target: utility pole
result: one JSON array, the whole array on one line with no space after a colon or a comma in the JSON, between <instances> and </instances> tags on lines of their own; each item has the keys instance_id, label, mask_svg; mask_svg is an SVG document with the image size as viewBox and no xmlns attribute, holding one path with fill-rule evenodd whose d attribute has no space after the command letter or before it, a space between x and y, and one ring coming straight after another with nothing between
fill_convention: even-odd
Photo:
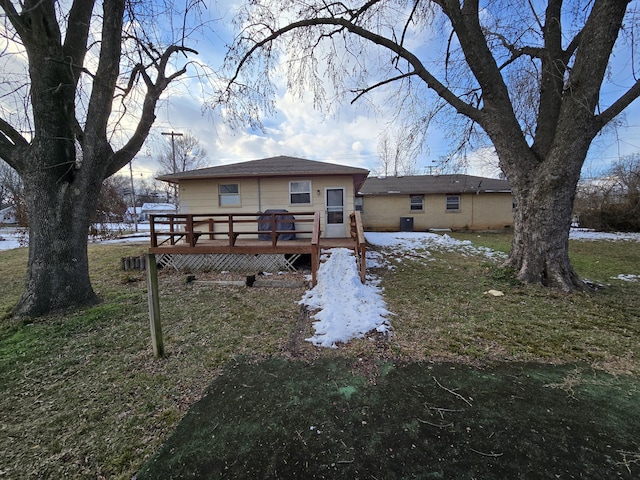
<instances>
[{"instance_id":1,"label":"utility pole","mask_svg":"<svg viewBox=\"0 0 640 480\"><path fill-rule=\"evenodd\" d=\"M183 134L172 131L170 132L162 132L162 136L163 135L171 136L172 149L172 153L173 173L178 173L177 170L176 158L175 149L175 136L183 136ZM174 184L174 200L177 206L178 193L177 188L177 184Z\"/></svg>"}]
</instances>

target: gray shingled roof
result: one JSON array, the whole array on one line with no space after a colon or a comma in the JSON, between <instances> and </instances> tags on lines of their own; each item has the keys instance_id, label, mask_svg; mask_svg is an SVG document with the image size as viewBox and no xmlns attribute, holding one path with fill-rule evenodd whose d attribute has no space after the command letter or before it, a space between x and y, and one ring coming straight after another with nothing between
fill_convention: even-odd
<instances>
[{"instance_id":1,"label":"gray shingled roof","mask_svg":"<svg viewBox=\"0 0 640 480\"><path fill-rule=\"evenodd\" d=\"M268 158L211 167L179 173L160 176L158 179L175 183L181 180L217 178L248 177L264 177L304 175L306 176L339 174L344 175L362 176L361 182L368 175L369 171L365 169L333 164L325 162L309 160L287 156L277 156Z\"/></svg>"},{"instance_id":2,"label":"gray shingled roof","mask_svg":"<svg viewBox=\"0 0 640 480\"><path fill-rule=\"evenodd\" d=\"M458 174L450 175L429 175L377 178L371 177L366 180L359 193L363 195L421 194L444 193L512 192L507 180L496 179Z\"/></svg>"}]
</instances>

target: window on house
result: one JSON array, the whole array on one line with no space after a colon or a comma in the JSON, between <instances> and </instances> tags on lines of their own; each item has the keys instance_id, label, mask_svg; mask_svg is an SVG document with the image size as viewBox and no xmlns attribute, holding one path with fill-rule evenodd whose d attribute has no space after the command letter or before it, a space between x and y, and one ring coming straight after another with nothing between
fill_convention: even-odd
<instances>
[{"instance_id":1,"label":"window on house","mask_svg":"<svg viewBox=\"0 0 640 480\"><path fill-rule=\"evenodd\" d=\"M355 197L354 202L354 206L356 211L363 211L363 197Z\"/></svg>"},{"instance_id":2,"label":"window on house","mask_svg":"<svg viewBox=\"0 0 640 480\"><path fill-rule=\"evenodd\" d=\"M446 211L449 212L455 212L460 211L460 195L447 195L446 198Z\"/></svg>"},{"instance_id":3,"label":"window on house","mask_svg":"<svg viewBox=\"0 0 640 480\"><path fill-rule=\"evenodd\" d=\"M424 210L424 195L411 195L410 198L410 210L413 211L420 211Z\"/></svg>"},{"instance_id":4,"label":"window on house","mask_svg":"<svg viewBox=\"0 0 640 480\"><path fill-rule=\"evenodd\" d=\"M219 184L219 205L222 206L236 205L240 205L239 184Z\"/></svg>"},{"instance_id":5,"label":"window on house","mask_svg":"<svg viewBox=\"0 0 640 480\"><path fill-rule=\"evenodd\" d=\"M311 181L294 181L289 183L290 204L311 204Z\"/></svg>"}]
</instances>

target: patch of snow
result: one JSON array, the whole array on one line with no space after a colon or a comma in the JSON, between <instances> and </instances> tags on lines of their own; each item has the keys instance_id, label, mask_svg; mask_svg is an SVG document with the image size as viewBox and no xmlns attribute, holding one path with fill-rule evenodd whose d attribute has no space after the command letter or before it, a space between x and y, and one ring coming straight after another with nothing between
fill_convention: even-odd
<instances>
[{"instance_id":1,"label":"patch of snow","mask_svg":"<svg viewBox=\"0 0 640 480\"><path fill-rule=\"evenodd\" d=\"M630 274L620 274L614 277L610 277L613 279L630 282L636 282L640 281L640 275Z\"/></svg>"},{"instance_id":2,"label":"patch of snow","mask_svg":"<svg viewBox=\"0 0 640 480\"><path fill-rule=\"evenodd\" d=\"M384 256L380 252L369 250L367 250L366 255L367 268L383 268L386 264Z\"/></svg>"},{"instance_id":3,"label":"patch of snow","mask_svg":"<svg viewBox=\"0 0 640 480\"><path fill-rule=\"evenodd\" d=\"M391 325L386 317L392 313L387 310L386 304L382 297L382 289L377 285L370 282L363 284L360 279L353 251L346 248L332 249L330 255L323 255L323 261L318 269L316 286L305 293L299 303L316 312L312 315L315 334L306 340L317 346L337 348L337 343L345 343L354 338L363 338L365 334L373 330L386 334L391 334Z\"/></svg>"},{"instance_id":4,"label":"patch of snow","mask_svg":"<svg viewBox=\"0 0 640 480\"><path fill-rule=\"evenodd\" d=\"M27 235L25 229L20 228L16 227L4 227L0 229L0 251L13 249L25 246L25 242L27 241Z\"/></svg>"},{"instance_id":5,"label":"patch of snow","mask_svg":"<svg viewBox=\"0 0 640 480\"><path fill-rule=\"evenodd\" d=\"M635 241L640 242L640 233L636 232L599 232L589 229L571 228L569 238L573 240L596 241Z\"/></svg>"},{"instance_id":6,"label":"patch of snow","mask_svg":"<svg viewBox=\"0 0 640 480\"><path fill-rule=\"evenodd\" d=\"M507 256L502 252L498 252L487 247L477 246L468 240L458 240L453 238L446 234L440 234L428 232L399 232L389 233L365 232L365 237L368 243L375 245L399 257L405 254L424 256L431 256L429 250L450 251L454 251L466 256L473 256L480 255L491 259L498 258L504 258Z\"/></svg>"}]
</instances>

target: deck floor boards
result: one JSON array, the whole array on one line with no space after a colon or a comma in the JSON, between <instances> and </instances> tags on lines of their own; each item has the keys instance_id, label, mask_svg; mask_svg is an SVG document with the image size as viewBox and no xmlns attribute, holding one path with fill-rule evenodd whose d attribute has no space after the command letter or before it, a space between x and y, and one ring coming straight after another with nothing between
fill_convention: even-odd
<instances>
[{"instance_id":1,"label":"deck floor boards","mask_svg":"<svg viewBox=\"0 0 640 480\"><path fill-rule=\"evenodd\" d=\"M256 239L248 239L238 238L233 246L229 245L228 239L211 240L201 238L193 247L183 242L170 245L169 243L148 248L150 253L163 254L276 254L312 253L312 239L281 240L273 247L271 241L264 241ZM355 248L355 241L350 238L320 238L320 249L339 248Z\"/></svg>"}]
</instances>

